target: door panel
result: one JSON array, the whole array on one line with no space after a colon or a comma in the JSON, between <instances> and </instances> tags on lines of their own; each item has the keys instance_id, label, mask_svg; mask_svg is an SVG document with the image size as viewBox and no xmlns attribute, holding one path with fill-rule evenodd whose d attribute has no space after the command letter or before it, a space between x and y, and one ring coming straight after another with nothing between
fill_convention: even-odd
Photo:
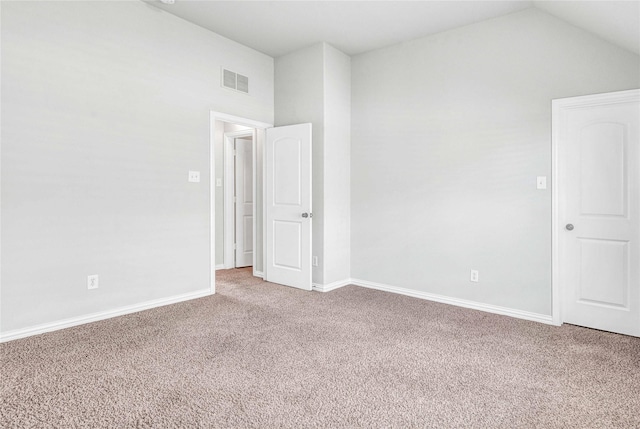
<instances>
[{"instance_id":1,"label":"door panel","mask_svg":"<svg viewBox=\"0 0 640 429\"><path fill-rule=\"evenodd\" d=\"M301 152L301 140L294 138L285 137L278 140L276 145L273 146L274 194L274 203L277 205L286 205L301 206L301 164L300 160Z\"/></svg>"},{"instance_id":2,"label":"door panel","mask_svg":"<svg viewBox=\"0 0 640 429\"><path fill-rule=\"evenodd\" d=\"M580 248L580 286L578 299L581 304L597 304L628 309L629 280L628 271L629 242L621 241L579 238Z\"/></svg>"},{"instance_id":3,"label":"door panel","mask_svg":"<svg viewBox=\"0 0 640 429\"><path fill-rule=\"evenodd\" d=\"M235 195L236 199L235 208L235 235L236 252L235 257L236 261L235 266L240 267L252 266L253 262L253 172L252 139L247 139L237 138L235 141Z\"/></svg>"},{"instance_id":4,"label":"door panel","mask_svg":"<svg viewBox=\"0 0 640 429\"><path fill-rule=\"evenodd\" d=\"M640 337L640 91L625 91L619 100L614 93L609 96L579 97L577 103L570 103L560 110L559 114L558 151L558 182L559 220L558 243L561 296L563 304L561 317L565 322Z\"/></svg>"},{"instance_id":5,"label":"door panel","mask_svg":"<svg viewBox=\"0 0 640 429\"><path fill-rule=\"evenodd\" d=\"M284 268L296 270L302 270L301 248L302 221L279 221L277 220L273 222L273 236L274 240L273 253L273 266L279 268Z\"/></svg>"},{"instance_id":6,"label":"door panel","mask_svg":"<svg viewBox=\"0 0 640 429\"><path fill-rule=\"evenodd\" d=\"M625 158L627 142L625 136L626 127L622 124L616 123L598 123L589 125L583 128L580 136L582 149L580 153L581 158L580 167L580 208L582 214L624 216L627 200Z\"/></svg>"},{"instance_id":7,"label":"door panel","mask_svg":"<svg viewBox=\"0 0 640 429\"><path fill-rule=\"evenodd\" d=\"M295 125L268 129L266 134L265 157L265 187L266 253L265 280L272 282L308 290L312 289L311 276L311 235L312 231L311 202L311 124Z\"/></svg>"}]
</instances>

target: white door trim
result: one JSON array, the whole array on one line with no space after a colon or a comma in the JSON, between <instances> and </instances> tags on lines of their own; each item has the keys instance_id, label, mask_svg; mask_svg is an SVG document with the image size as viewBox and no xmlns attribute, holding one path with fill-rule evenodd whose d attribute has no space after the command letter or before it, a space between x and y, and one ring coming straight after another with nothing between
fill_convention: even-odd
<instances>
[{"instance_id":1,"label":"white door trim","mask_svg":"<svg viewBox=\"0 0 640 429\"><path fill-rule=\"evenodd\" d=\"M564 321L562 313L560 268L559 239L561 228L559 216L559 190L560 166L558 161L559 151L559 128L561 111L567 109L577 109L587 107L621 103L627 101L636 100L640 94L640 89L630 90L599 94L581 96L552 100L552 319L554 325L561 325Z\"/></svg>"},{"instance_id":2,"label":"white door trim","mask_svg":"<svg viewBox=\"0 0 640 429\"><path fill-rule=\"evenodd\" d=\"M209 245L210 249L210 285L211 293L215 293L215 269L216 265L215 260L215 237L215 177L215 122L218 121L228 122L250 127L256 129L264 129L273 127L273 124L263 122L211 110L210 113L210 136L209 149L210 155L209 159L210 171L209 183L210 189L210 241ZM253 270L255 276L256 274L256 252L254 252L254 265ZM257 204L254 204L254 231L256 226L255 224ZM254 198L256 190L256 175L254 175ZM254 233L254 250L255 246L256 234ZM265 253L263 247L263 267ZM255 152L254 154L254 172L255 170Z\"/></svg>"},{"instance_id":3,"label":"white door trim","mask_svg":"<svg viewBox=\"0 0 640 429\"><path fill-rule=\"evenodd\" d=\"M244 137L253 137L252 148L253 168L255 173L256 151L256 138L254 129L243 130L224 133L224 144L223 148L224 164L224 217L223 221L224 225L224 254L223 261L225 269L235 268L234 242L233 238L235 234L234 200L233 202L235 175L233 174L234 168L234 158L233 154L235 138ZM254 220L254 244L254 249L256 244L255 229L255 218ZM253 197L255 202L256 193L254 188ZM254 187L257 182L254 178ZM254 216L256 211L254 208Z\"/></svg>"}]
</instances>

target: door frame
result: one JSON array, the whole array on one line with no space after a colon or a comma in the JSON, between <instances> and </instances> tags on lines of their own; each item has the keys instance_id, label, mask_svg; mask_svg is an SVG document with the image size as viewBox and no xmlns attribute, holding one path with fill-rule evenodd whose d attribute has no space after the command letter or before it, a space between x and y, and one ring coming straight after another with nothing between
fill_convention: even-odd
<instances>
[{"instance_id":1,"label":"door frame","mask_svg":"<svg viewBox=\"0 0 640 429\"><path fill-rule=\"evenodd\" d=\"M257 136L254 128L250 129L235 131L224 133L223 155L224 159L224 208L223 212L224 234L224 254L223 261L225 269L235 268L235 254L234 243L235 229L234 200L235 171L234 144L236 138L245 137L252 137L252 169L255 177L256 166ZM256 243L256 238L255 234L256 228L256 210L254 206L253 213L254 217L252 229L254 229L253 242L254 250ZM253 181L253 200L255 205L256 199L256 179L254 176ZM255 253L254 251L253 261L255 267Z\"/></svg>"},{"instance_id":2,"label":"door frame","mask_svg":"<svg viewBox=\"0 0 640 429\"><path fill-rule=\"evenodd\" d=\"M210 212L209 226L210 230L209 238L210 258L210 285L211 293L215 293L216 242L215 229L215 217L216 209L215 204L216 188L215 149L216 121L230 122L239 125L250 127L256 130L264 130L268 128L272 128L273 124L268 123L216 111L210 110L209 161L209 170L210 204L209 208ZM256 234L256 218L257 204L254 204L254 236L253 275L260 275L256 271L256 254L255 250ZM256 194L256 177L255 173L253 178L254 192L254 199ZM265 264L264 240L263 241L262 260L263 258L263 268ZM254 151L253 157L254 157L253 165L255 169L257 153Z\"/></svg>"},{"instance_id":3,"label":"door frame","mask_svg":"<svg viewBox=\"0 0 640 429\"><path fill-rule=\"evenodd\" d=\"M552 324L559 326L564 322L562 311L562 299L561 258L559 251L559 244L561 229L559 190L563 178L560 170L561 166L559 161L560 139L560 124L562 111L566 110L620 103L637 99L640 95L640 88L630 90L557 99L552 100L552 221L552 305Z\"/></svg>"}]
</instances>

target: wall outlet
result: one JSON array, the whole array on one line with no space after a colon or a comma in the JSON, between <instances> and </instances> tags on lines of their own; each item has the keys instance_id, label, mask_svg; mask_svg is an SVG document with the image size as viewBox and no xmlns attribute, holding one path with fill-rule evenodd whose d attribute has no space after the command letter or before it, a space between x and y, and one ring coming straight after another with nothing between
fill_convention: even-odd
<instances>
[{"instance_id":1,"label":"wall outlet","mask_svg":"<svg viewBox=\"0 0 640 429\"><path fill-rule=\"evenodd\" d=\"M478 270L471 270L470 275L470 281L473 282L479 282L479 274Z\"/></svg>"},{"instance_id":2,"label":"wall outlet","mask_svg":"<svg viewBox=\"0 0 640 429\"><path fill-rule=\"evenodd\" d=\"M537 189L542 190L547 189L547 177L545 176L538 176L536 181L537 183Z\"/></svg>"},{"instance_id":3,"label":"wall outlet","mask_svg":"<svg viewBox=\"0 0 640 429\"><path fill-rule=\"evenodd\" d=\"M188 180L189 182L193 182L195 183L200 182L200 172L198 171L189 171L188 176Z\"/></svg>"},{"instance_id":4,"label":"wall outlet","mask_svg":"<svg viewBox=\"0 0 640 429\"><path fill-rule=\"evenodd\" d=\"M317 267L318 265L318 258L317 256L313 256L312 259L312 265Z\"/></svg>"},{"instance_id":5,"label":"wall outlet","mask_svg":"<svg viewBox=\"0 0 640 429\"><path fill-rule=\"evenodd\" d=\"M96 275L89 275L87 278L87 288L90 289L97 289L99 286L99 277L96 273Z\"/></svg>"}]
</instances>

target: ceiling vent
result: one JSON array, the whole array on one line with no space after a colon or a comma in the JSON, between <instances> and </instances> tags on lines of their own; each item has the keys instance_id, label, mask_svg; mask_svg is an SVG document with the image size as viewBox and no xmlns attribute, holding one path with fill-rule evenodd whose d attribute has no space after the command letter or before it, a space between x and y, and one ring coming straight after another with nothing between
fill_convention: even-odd
<instances>
[{"instance_id":1,"label":"ceiling vent","mask_svg":"<svg viewBox=\"0 0 640 429\"><path fill-rule=\"evenodd\" d=\"M239 74L223 68L222 79L222 86L230 89L249 94L249 81L248 77Z\"/></svg>"}]
</instances>

